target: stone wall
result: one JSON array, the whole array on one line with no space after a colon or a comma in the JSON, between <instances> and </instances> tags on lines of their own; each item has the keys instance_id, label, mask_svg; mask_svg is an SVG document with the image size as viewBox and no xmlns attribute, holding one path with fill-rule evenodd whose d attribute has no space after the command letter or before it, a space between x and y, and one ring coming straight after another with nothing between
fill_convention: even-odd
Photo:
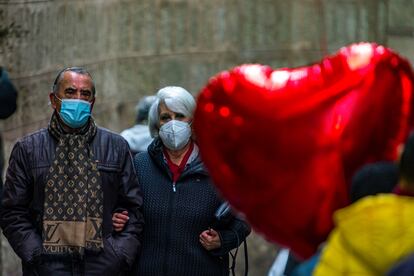
<instances>
[{"instance_id":1,"label":"stone wall","mask_svg":"<svg viewBox=\"0 0 414 276\"><path fill-rule=\"evenodd\" d=\"M64 66L86 66L95 78L98 94L94 115L100 125L118 131L132 125L134 120L133 107L140 97L154 93L158 88L172 84L184 86L195 94L205 84L209 77L220 71L242 63L263 63L275 67L298 66L309 64L349 43L361 41L374 41L391 47L410 58L414 58L414 0L408 0L238 0L19 0L0 0L0 64L8 69L11 77L19 91L18 112L0 124L8 154L17 138L47 124L51 112L47 95L56 73ZM266 245L268 249L259 256L252 256L251 275L264 275L275 254L275 247L259 239L252 239L250 250L253 255ZM16 259L8 258L3 267L4 275L18 275ZM4 249L5 255L11 255L10 250Z\"/></svg>"}]
</instances>

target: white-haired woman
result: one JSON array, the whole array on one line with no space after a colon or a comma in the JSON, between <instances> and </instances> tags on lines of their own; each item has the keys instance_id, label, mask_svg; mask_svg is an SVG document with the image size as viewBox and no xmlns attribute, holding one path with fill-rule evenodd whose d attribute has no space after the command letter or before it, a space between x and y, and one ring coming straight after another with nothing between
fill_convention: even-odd
<instances>
[{"instance_id":1,"label":"white-haired woman","mask_svg":"<svg viewBox=\"0 0 414 276\"><path fill-rule=\"evenodd\" d=\"M215 212L222 202L216 192L200 159L198 148L192 137L192 129L191 125L195 106L195 101L192 95L182 87L169 86L158 91L157 98L151 107L149 114L149 126L151 134L154 138L147 151L136 155L134 161L135 167L143 193L143 212L145 220L145 227L141 254L137 257L135 266L131 275L229 275L228 252L238 246L250 232L250 227L243 221L233 216L227 224L219 226L215 223ZM116 213L113 218L114 230L122 231L127 215Z\"/></svg>"}]
</instances>

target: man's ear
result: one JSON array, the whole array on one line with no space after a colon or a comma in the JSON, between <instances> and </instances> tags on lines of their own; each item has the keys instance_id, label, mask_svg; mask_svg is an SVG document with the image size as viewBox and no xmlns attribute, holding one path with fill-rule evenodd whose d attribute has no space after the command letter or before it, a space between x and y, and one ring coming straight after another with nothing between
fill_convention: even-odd
<instances>
[{"instance_id":1,"label":"man's ear","mask_svg":"<svg viewBox=\"0 0 414 276\"><path fill-rule=\"evenodd\" d=\"M49 96L50 103L53 109L56 109L56 99L53 92L51 92L50 91Z\"/></svg>"},{"instance_id":2,"label":"man's ear","mask_svg":"<svg viewBox=\"0 0 414 276\"><path fill-rule=\"evenodd\" d=\"M95 99L95 96L91 102L91 112L92 112L94 105L96 97Z\"/></svg>"}]
</instances>

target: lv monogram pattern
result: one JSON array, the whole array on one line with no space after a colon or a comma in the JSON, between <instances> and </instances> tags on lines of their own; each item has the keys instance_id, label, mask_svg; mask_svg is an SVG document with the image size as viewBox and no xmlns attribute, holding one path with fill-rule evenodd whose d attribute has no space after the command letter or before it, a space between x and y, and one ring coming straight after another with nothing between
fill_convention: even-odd
<instances>
[{"instance_id":1,"label":"lv monogram pattern","mask_svg":"<svg viewBox=\"0 0 414 276\"><path fill-rule=\"evenodd\" d=\"M49 131L58 141L54 160L49 170L45 187L45 196L43 222L43 244L44 252L50 254L83 254L85 249L99 251L103 247L102 238L103 195L100 175L89 144L96 133L96 126L91 117L89 124L78 133L72 134L65 133L60 124L57 114L53 114L49 127Z\"/></svg>"}]
</instances>

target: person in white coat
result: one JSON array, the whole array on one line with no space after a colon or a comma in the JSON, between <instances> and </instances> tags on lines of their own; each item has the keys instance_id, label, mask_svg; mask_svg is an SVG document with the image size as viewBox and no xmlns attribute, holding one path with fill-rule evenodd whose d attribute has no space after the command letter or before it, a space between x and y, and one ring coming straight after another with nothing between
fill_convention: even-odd
<instances>
[{"instance_id":1,"label":"person in white coat","mask_svg":"<svg viewBox=\"0 0 414 276\"><path fill-rule=\"evenodd\" d=\"M127 140L131 151L134 155L137 153L142 152L147 150L148 145L152 142L153 138L151 137L148 125L148 113L150 108L152 104L155 100L155 96L145 96L140 100L136 106L136 111L137 115L136 120L136 125L121 132L120 135Z\"/></svg>"}]
</instances>

